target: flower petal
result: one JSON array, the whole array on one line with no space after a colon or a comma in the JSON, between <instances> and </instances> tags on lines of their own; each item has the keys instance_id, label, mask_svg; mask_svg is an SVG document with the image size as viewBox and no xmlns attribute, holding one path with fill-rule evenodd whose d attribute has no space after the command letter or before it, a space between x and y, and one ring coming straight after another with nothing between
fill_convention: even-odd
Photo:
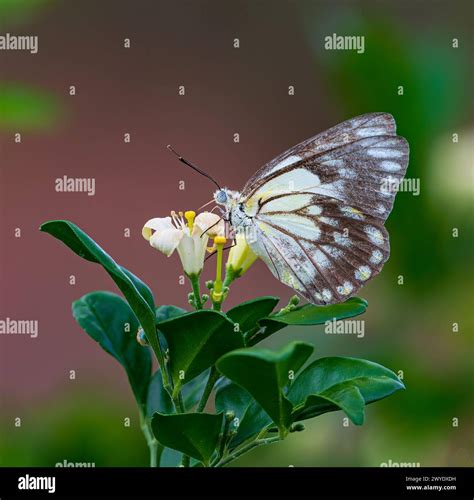
<instances>
[{"instance_id":1,"label":"flower petal","mask_svg":"<svg viewBox=\"0 0 474 500\"><path fill-rule=\"evenodd\" d=\"M162 218L153 218L146 222L142 230L142 235L148 242L152 236L156 232L160 232L169 229L174 228L170 216Z\"/></svg>"},{"instance_id":2,"label":"flower petal","mask_svg":"<svg viewBox=\"0 0 474 500\"><path fill-rule=\"evenodd\" d=\"M171 228L160 231L155 232L151 237L149 241L151 246L160 251L169 257L179 245L185 233L181 230L171 227Z\"/></svg>"},{"instance_id":3,"label":"flower petal","mask_svg":"<svg viewBox=\"0 0 474 500\"><path fill-rule=\"evenodd\" d=\"M213 237L217 235L225 235L225 225L224 221L221 216L214 213L208 212L202 212L195 218L194 224L193 235L197 233L198 230L200 235L201 234L206 231L209 236Z\"/></svg>"}]
</instances>

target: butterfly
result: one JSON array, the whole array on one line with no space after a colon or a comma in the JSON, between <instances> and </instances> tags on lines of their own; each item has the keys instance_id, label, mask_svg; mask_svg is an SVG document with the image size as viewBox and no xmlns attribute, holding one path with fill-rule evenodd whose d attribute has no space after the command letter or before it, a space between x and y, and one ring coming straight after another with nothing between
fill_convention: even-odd
<instances>
[{"instance_id":1,"label":"butterfly","mask_svg":"<svg viewBox=\"0 0 474 500\"><path fill-rule=\"evenodd\" d=\"M260 168L248 181L240 192L220 187L214 194L214 202L223 207L224 217L236 232L243 232L251 249L269 268L276 278L313 304L323 305L339 303L355 295L360 288L380 272L390 253L389 236L384 224L392 209L398 186L405 174L408 165L409 147L405 139L397 135L394 117L386 113L370 113L353 118L327 130L291 148Z\"/></svg>"}]
</instances>

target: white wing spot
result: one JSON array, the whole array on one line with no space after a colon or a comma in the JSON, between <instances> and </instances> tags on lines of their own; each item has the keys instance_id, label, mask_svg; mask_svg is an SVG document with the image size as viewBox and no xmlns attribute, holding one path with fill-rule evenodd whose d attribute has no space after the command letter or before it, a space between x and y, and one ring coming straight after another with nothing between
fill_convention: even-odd
<instances>
[{"instance_id":1,"label":"white wing spot","mask_svg":"<svg viewBox=\"0 0 474 500\"><path fill-rule=\"evenodd\" d=\"M320 206L316 205L312 205L307 207L304 209L305 214L309 215L313 215L316 216L321 214L322 213L322 209Z\"/></svg>"},{"instance_id":2,"label":"white wing spot","mask_svg":"<svg viewBox=\"0 0 474 500\"><path fill-rule=\"evenodd\" d=\"M357 177L357 173L354 170L346 168L343 168L338 171L341 177L349 179L354 179Z\"/></svg>"},{"instance_id":3,"label":"white wing spot","mask_svg":"<svg viewBox=\"0 0 474 500\"><path fill-rule=\"evenodd\" d=\"M370 137L382 135L386 134L386 129L382 127L364 127L366 128L361 128L357 130L356 131L356 135L359 137Z\"/></svg>"},{"instance_id":4,"label":"white wing spot","mask_svg":"<svg viewBox=\"0 0 474 500\"><path fill-rule=\"evenodd\" d=\"M342 253L343 254L342 250L336 247L328 245L322 245L321 248L328 254L332 257L336 258L341 257Z\"/></svg>"},{"instance_id":5,"label":"white wing spot","mask_svg":"<svg viewBox=\"0 0 474 500\"><path fill-rule=\"evenodd\" d=\"M370 258L370 262L373 264L377 264L381 262L383 258L383 253L379 250L377 249L373 251L371 256Z\"/></svg>"},{"instance_id":6,"label":"white wing spot","mask_svg":"<svg viewBox=\"0 0 474 500\"><path fill-rule=\"evenodd\" d=\"M357 270L355 272L355 278L360 281L365 281L370 278L371 274L371 269L367 266L362 266Z\"/></svg>"},{"instance_id":7,"label":"white wing spot","mask_svg":"<svg viewBox=\"0 0 474 500\"><path fill-rule=\"evenodd\" d=\"M348 206L341 207L341 211L348 217L357 220L364 220L365 218L361 211L352 207Z\"/></svg>"},{"instance_id":8,"label":"white wing spot","mask_svg":"<svg viewBox=\"0 0 474 500\"><path fill-rule=\"evenodd\" d=\"M345 281L343 285L337 287L337 292L341 295L345 296L350 294L352 291L353 290L353 286L349 281Z\"/></svg>"},{"instance_id":9,"label":"white wing spot","mask_svg":"<svg viewBox=\"0 0 474 500\"><path fill-rule=\"evenodd\" d=\"M340 159L330 159L322 162L324 163L322 164L332 167L340 167L344 165L344 160Z\"/></svg>"},{"instance_id":10,"label":"white wing spot","mask_svg":"<svg viewBox=\"0 0 474 500\"><path fill-rule=\"evenodd\" d=\"M324 289L322 292L322 296L325 301L327 302L331 300L332 296L332 292L328 289Z\"/></svg>"},{"instance_id":11,"label":"white wing spot","mask_svg":"<svg viewBox=\"0 0 474 500\"><path fill-rule=\"evenodd\" d=\"M331 262L323 252L310 243L305 241L300 242L303 246L309 253L318 266L324 269L328 268L330 266Z\"/></svg>"},{"instance_id":12,"label":"white wing spot","mask_svg":"<svg viewBox=\"0 0 474 500\"><path fill-rule=\"evenodd\" d=\"M319 221L326 224L334 227L338 227L339 223L340 222L336 219L328 217L319 217Z\"/></svg>"},{"instance_id":13,"label":"white wing spot","mask_svg":"<svg viewBox=\"0 0 474 500\"><path fill-rule=\"evenodd\" d=\"M376 158L393 158L402 157L404 152L394 149L374 148L370 148L366 150L366 154L369 156Z\"/></svg>"},{"instance_id":14,"label":"white wing spot","mask_svg":"<svg viewBox=\"0 0 474 500\"><path fill-rule=\"evenodd\" d=\"M337 232L333 232L333 237L335 242L339 245L348 247L351 246L351 241L348 236L345 236L341 233Z\"/></svg>"},{"instance_id":15,"label":"white wing spot","mask_svg":"<svg viewBox=\"0 0 474 500\"><path fill-rule=\"evenodd\" d=\"M379 246L383 244L384 242L384 238L380 230L372 226L365 226L364 230L368 236L369 240L373 243Z\"/></svg>"},{"instance_id":16,"label":"white wing spot","mask_svg":"<svg viewBox=\"0 0 474 500\"><path fill-rule=\"evenodd\" d=\"M380 165L382 169L386 171L393 172L397 171L401 169L401 165L398 163L393 161L385 160L386 161L382 161Z\"/></svg>"}]
</instances>

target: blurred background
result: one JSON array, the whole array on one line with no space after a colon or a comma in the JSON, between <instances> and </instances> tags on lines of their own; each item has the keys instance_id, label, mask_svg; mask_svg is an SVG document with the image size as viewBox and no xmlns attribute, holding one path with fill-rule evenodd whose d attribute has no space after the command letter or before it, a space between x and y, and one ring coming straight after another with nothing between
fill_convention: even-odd
<instances>
[{"instance_id":1,"label":"blurred background","mask_svg":"<svg viewBox=\"0 0 474 500\"><path fill-rule=\"evenodd\" d=\"M39 337L0 335L0 466L53 466L59 462L81 462L104 466L147 466L148 456L131 393L121 367L80 330L70 314L71 302L91 290L118 290L103 270L81 259L37 228L45 220L66 218L81 226L120 263L145 280L153 289L157 304L169 303L187 307L188 286L178 283L181 270L177 255L167 260L141 238L141 227L149 218L168 215L169 210L195 209L210 199L214 185L177 162L164 147L169 143L224 184L238 190L258 167L291 146L354 115L378 111L392 112L411 149L407 178L420 181L420 193L400 192L388 222L393 254L381 274L359 293L369 301L363 339L350 335L325 335L323 327L284 330L265 342L275 348L297 338L315 343L317 356L360 356L383 364L401 374L408 390L368 407L365 425L344 427L342 413L330 413L307 422L307 430L273 447L261 448L234 463L243 466L373 466L401 462L424 466L474 466L473 391L473 167L474 125L472 103L473 73L473 10L471 1L314 1L264 0L97 1L0 0L0 34L38 35L39 53L0 50L0 318L38 320ZM232 287L227 306L261 295L280 295L284 306L292 291L279 284L260 262ZM55 180L64 176L96 179L96 194L55 192ZM347 50L324 50L325 37L333 34L365 36L365 53ZM204 279L212 277L213 264L206 269Z\"/></svg>"}]
</instances>

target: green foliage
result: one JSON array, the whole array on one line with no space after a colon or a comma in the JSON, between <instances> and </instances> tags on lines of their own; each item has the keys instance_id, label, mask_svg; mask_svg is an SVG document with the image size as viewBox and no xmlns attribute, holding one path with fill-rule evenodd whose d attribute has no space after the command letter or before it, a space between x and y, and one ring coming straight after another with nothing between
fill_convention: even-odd
<instances>
[{"instance_id":1,"label":"green foliage","mask_svg":"<svg viewBox=\"0 0 474 500\"><path fill-rule=\"evenodd\" d=\"M73 303L73 315L83 329L125 368L140 411L140 424L150 450L150 464L163 466L222 466L256 446L284 439L290 432L304 430L298 422L331 411L342 410L357 426L363 423L365 405L386 397L405 387L393 372L373 362L352 358L335 357L318 359L302 369L313 352L313 346L303 342L292 342L276 352L254 347L256 343L288 325L316 325L357 315L365 312L367 301L355 297L341 304L322 307L308 304L297 307L293 299L285 308L273 313L279 299L275 297L262 297L237 305L226 313L214 310L202 309L190 312L173 305L155 306L152 293L148 286L126 269L119 265L96 243L77 226L67 221L51 221L42 225L41 230L55 236L82 258L101 265L113 279L127 300L108 292L92 292ZM160 365L153 375L150 350L137 343L136 335L141 325ZM214 389L216 414L201 413ZM277 426L278 435L266 438L265 434L274 432Z\"/></svg>"},{"instance_id":2,"label":"green foliage","mask_svg":"<svg viewBox=\"0 0 474 500\"><path fill-rule=\"evenodd\" d=\"M234 323L239 325L240 331L244 334L254 328L259 320L269 315L279 301L279 298L267 296L269 297L261 297L251 300L243 302L226 312L226 314Z\"/></svg>"},{"instance_id":3,"label":"green foliage","mask_svg":"<svg viewBox=\"0 0 474 500\"><path fill-rule=\"evenodd\" d=\"M135 316L126 302L118 296L109 292L93 292L82 297L73 303L72 308L74 318L89 336L99 343L102 348L116 359L126 370L130 384L136 399L140 406L146 407L148 384L151 372L151 355L149 349L145 348L138 344L135 337L139 326Z\"/></svg>"},{"instance_id":4,"label":"green foliage","mask_svg":"<svg viewBox=\"0 0 474 500\"><path fill-rule=\"evenodd\" d=\"M155 318L155 307L152 292L143 282L129 271L119 265L91 238L72 222L59 220L47 222L41 225L40 230L50 234L61 241L79 256L89 261L100 264L112 278L126 298L128 303L142 326L148 340L156 353L161 352L156 335Z\"/></svg>"},{"instance_id":5,"label":"green foliage","mask_svg":"<svg viewBox=\"0 0 474 500\"><path fill-rule=\"evenodd\" d=\"M156 323L179 316L188 312L184 309L173 305L163 305L156 308Z\"/></svg>"},{"instance_id":6,"label":"green foliage","mask_svg":"<svg viewBox=\"0 0 474 500\"><path fill-rule=\"evenodd\" d=\"M169 448L175 449L208 465L211 458L217 446L222 425L223 418L222 414L212 415L214 414L200 413L165 415L157 412L153 417L152 422L152 430L157 440L163 445Z\"/></svg>"},{"instance_id":7,"label":"green foliage","mask_svg":"<svg viewBox=\"0 0 474 500\"><path fill-rule=\"evenodd\" d=\"M288 399L294 404L293 415L293 420L301 420L313 417L329 411L343 409L353 422L360 425L363 421L363 406L386 397L405 387L395 373L379 364L356 358L330 357L318 359L307 366L295 380L288 393Z\"/></svg>"},{"instance_id":8,"label":"green foliage","mask_svg":"<svg viewBox=\"0 0 474 500\"><path fill-rule=\"evenodd\" d=\"M266 349L239 349L225 355L217 362L217 368L227 377L248 391L273 420L278 427L282 436L288 432L291 421L292 404L285 396L284 389L289 383L293 374L299 370L311 354L313 350L312 345L301 342L292 342L276 353Z\"/></svg>"},{"instance_id":9,"label":"green foliage","mask_svg":"<svg viewBox=\"0 0 474 500\"><path fill-rule=\"evenodd\" d=\"M220 356L232 350L243 346L243 341L240 333L234 331L234 323L223 314L219 312L210 310L200 310L163 321L158 323L158 328L165 338L168 346L170 358L170 372L176 393L185 381L189 381L213 365Z\"/></svg>"},{"instance_id":10,"label":"green foliage","mask_svg":"<svg viewBox=\"0 0 474 500\"><path fill-rule=\"evenodd\" d=\"M254 345L276 332L284 328L289 325L295 325L306 326L323 324L329 321L353 317L364 313L368 305L366 300L356 297L352 297L343 303L325 306L318 306L311 304L307 304L298 307L294 307L289 310L284 309L280 312L269 316L260 318L258 322L259 328L252 336L247 339L247 345Z\"/></svg>"},{"instance_id":11,"label":"green foliage","mask_svg":"<svg viewBox=\"0 0 474 500\"><path fill-rule=\"evenodd\" d=\"M254 400L249 392L236 384L226 380L219 387L216 392L215 403L217 412L232 412L237 420L231 423L231 430L236 431L229 444L230 450L241 444L248 439L255 436L262 430L272 424L272 420L259 404Z\"/></svg>"}]
</instances>

